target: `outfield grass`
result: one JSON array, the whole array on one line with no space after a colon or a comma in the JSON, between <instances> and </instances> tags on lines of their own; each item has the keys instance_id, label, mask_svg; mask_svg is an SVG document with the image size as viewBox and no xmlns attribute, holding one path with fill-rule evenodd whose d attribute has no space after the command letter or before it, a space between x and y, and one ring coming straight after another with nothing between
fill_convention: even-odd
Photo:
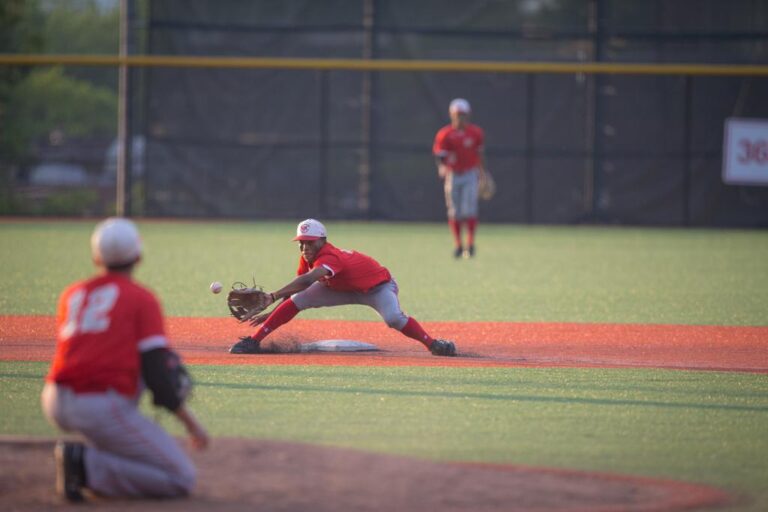
<instances>
[{"instance_id":1,"label":"outfield grass","mask_svg":"<svg viewBox=\"0 0 768 512\"><path fill-rule=\"evenodd\" d=\"M423 321L521 321L596 322L732 325L768 325L768 231L737 231L587 227L538 227L483 225L478 237L478 259L471 261L454 261L450 255L451 243L447 228L441 224L385 224L328 222L330 240L339 246L368 252L390 268L400 285L403 308ZM145 244L145 262L138 268L137 277L157 291L169 316L224 316L226 312L221 300L208 292L209 282L256 281L271 290L280 287L294 276L299 253L291 241L294 223L216 223L140 222ZM0 223L0 260L4 278L0 283L0 314L52 314L58 292L69 282L92 272L88 241L94 222L46 222L12 223ZM375 313L365 308L345 307L301 313L304 318L376 320Z\"/></svg>"},{"instance_id":2,"label":"outfield grass","mask_svg":"<svg viewBox=\"0 0 768 512\"><path fill-rule=\"evenodd\" d=\"M197 385L193 407L215 435L238 435L309 442L447 460L468 460L561 467L680 479L716 485L749 499L732 510L768 511L768 374L652 370L493 368L395 368L194 366ZM768 232L582 227L482 226L478 242L479 256L475 261L454 261L450 255L450 237L444 225L414 224L327 223L334 244L370 253L391 269L399 281L404 309L424 321L515 321L616 322L768 326ZM268 288L278 288L293 276L298 252L290 241L295 223L199 223L139 222L147 250L136 277L157 291L169 316L225 316L222 299L206 290L211 281L256 280ZM52 315L59 290L73 280L91 274L87 242L94 222L4 222L0 224L0 315L23 314ZM38 398L47 364L0 362L0 434L53 435L40 412ZM303 312L301 317L379 321L371 310L351 307ZM181 434L169 416L161 421Z\"/></svg>"},{"instance_id":3,"label":"outfield grass","mask_svg":"<svg viewBox=\"0 0 768 512\"><path fill-rule=\"evenodd\" d=\"M768 380L761 374L674 371L662 370L466 368L402 368L195 366L192 370L198 384L192 406L214 435L266 438L340 446L442 460L463 460L559 467L679 479L719 486L739 495L750 495L751 503L735 510L765 510L768 505L768 490L765 485L768 468ZM3 391L0 434L52 435L54 431L42 418L37 404L46 363L0 363L0 386ZM183 432L169 416L163 414L161 422L179 435Z\"/></svg>"}]
</instances>

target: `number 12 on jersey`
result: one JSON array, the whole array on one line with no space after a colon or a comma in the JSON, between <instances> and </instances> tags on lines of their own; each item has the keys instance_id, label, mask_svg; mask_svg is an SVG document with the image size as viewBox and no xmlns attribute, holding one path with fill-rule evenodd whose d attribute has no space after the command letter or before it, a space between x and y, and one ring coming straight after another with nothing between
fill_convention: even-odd
<instances>
[{"instance_id":1,"label":"number 12 on jersey","mask_svg":"<svg viewBox=\"0 0 768 512\"><path fill-rule=\"evenodd\" d=\"M106 284L87 293L86 289L81 288L72 293L67 301L67 313L66 320L61 329L60 334L61 339L66 340L77 334L97 333L106 331L110 325L110 314L117 300L119 293L119 287L114 284Z\"/></svg>"}]
</instances>

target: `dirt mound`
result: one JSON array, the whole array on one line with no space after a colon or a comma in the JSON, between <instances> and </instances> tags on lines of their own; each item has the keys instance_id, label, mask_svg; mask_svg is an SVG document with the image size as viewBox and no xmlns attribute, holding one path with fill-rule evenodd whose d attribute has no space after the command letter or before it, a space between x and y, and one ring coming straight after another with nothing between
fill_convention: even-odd
<instances>
[{"instance_id":1,"label":"dirt mound","mask_svg":"<svg viewBox=\"0 0 768 512\"><path fill-rule=\"evenodd\" d=\"M449 511L548 511L650 511L677 510L723 503L727 498L720 491L702 486L669 481L530 467L438 462L345 449L281 442L226 438L216 438L208 451L192 454L199 470L197 487L192 497L183 500L163 501L90 499L108 505L109 510L128 511L161 510L168 511L252 511L291 512L295 511L332 512L341 510L372 511L395 510L402 512L432 510ZM5 510L41 511L55 509L83 510L64 503L54 495L53 439L0 439L0 490Z\"/></svg>"}]
</instances>

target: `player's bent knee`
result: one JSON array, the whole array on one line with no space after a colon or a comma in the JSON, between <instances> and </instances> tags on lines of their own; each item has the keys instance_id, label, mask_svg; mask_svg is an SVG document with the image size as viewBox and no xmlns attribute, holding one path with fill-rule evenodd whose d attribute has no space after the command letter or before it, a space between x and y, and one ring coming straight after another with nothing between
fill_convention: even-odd
<instances>
[{"instance_id":1,"label":"player's bent knee","mask_svg":"<svg viewBox=\"0 0 768 512\"><path fill-rule=\"evenodd\" d=\"M383 318L384 320L389 327L397 330L401 330L406 324L408 320L407 316L401 313L397 315L389 315Z\"/></svg>"}]
</instances>

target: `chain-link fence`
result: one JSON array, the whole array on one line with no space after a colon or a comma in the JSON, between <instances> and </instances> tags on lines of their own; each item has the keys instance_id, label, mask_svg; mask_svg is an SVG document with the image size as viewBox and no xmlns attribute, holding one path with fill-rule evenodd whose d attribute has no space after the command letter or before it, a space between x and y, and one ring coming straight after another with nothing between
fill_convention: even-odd
<instances>
[{"instance_id":1,"label":"chain-link fence","mask_svg":"<svg viewBox=\"0 0 768 512\"><path fill-rule=\"evenodd\" d=\"M569 0L439 0L216 1L149 1L147 11L133 10L132 52L161 56L305 58L419 61L605 63L617 65L606 73L480 72L457 68L447 71L408 69L382 71L339 69L326 65L300 69L244 67L133 67L131 126L141 151L134 150L133 207L148 216L272 218L366 218L392 220L441 220L445 216L442 190L430 151L436 130L448 123L447 108L452 97L463 97L471 101L474 121L485 129L487 162L498 184L497 196L482 205L481 218L491 221L529 223L600 222L657 225L724 226L768 226L768 187L724 185L721 176L724 121L730 117L768 118L768 77L764 74L713 75L671 71L661 74L627 73L620 65L631 63L767 64L768 60L768 5L758 0L681 0L677 1Z\"/></svg>"}]
</instances>

